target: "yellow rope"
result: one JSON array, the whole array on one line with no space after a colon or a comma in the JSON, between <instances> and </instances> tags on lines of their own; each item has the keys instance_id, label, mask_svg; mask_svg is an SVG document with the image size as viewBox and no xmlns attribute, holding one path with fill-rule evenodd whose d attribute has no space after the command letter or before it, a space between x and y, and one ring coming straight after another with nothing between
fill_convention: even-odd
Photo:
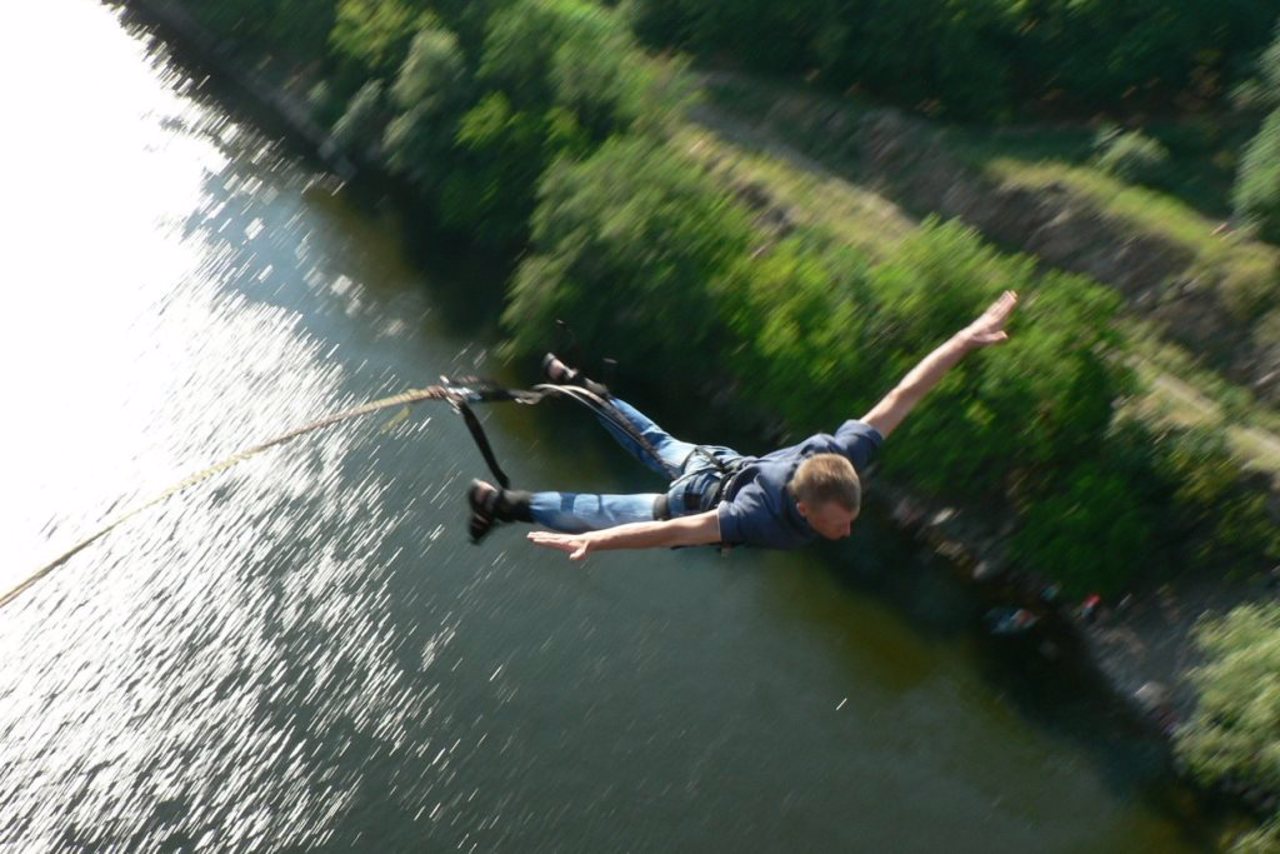
<instances>
[{"instance_id":1,"label":"yellow rope","mask_svg":"<svg viewBox=\"0 0 1280 854\"><path fill-rule=\"evenodd\" d=\"M396 406L412 404L428 400L455 400L464 399L469 390L437 385L421 389L411 390L326 416L238 452L227 458L189 476L148 501L119 515L91 536L83 540L38 570L0 597L1 609L38 581L66 562L75 555L136 515L161 503L176 494L269 449L306 434L334 424Z\"/></svg>"}]
</instances>

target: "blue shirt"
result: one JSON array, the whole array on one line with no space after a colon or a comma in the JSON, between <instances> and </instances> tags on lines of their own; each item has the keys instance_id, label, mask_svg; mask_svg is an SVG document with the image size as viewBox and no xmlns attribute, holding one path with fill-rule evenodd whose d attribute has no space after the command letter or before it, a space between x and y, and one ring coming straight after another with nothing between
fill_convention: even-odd
<instances>
[{"instance_id":1,"label":"blue shirt","mask_svg":"<svg viewBox=\"0 0 1280 854\"><path fill-rule=\"evenodd\" d=\"M813 541L818 535L799 512L794 498L786 488L801 463L808 457L821 453L835 453L847 457L859 473L868 464L884 439L874 427L857 420L848 420L833 434L816 434L795 445L775 451L761 457L748 457L743 468L735 478L732 491L717 507L722 542L728 545L745 545L778 549L794 549Z\"/></svg>"}]
</instances>

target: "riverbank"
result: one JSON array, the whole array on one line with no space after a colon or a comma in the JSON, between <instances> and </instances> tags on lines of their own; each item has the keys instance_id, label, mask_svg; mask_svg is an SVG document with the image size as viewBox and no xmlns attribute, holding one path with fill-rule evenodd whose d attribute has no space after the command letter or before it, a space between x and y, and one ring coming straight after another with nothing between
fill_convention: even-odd
<instances>
[{"instance_id":1,"label":"riverbank","mask_svg":"<svg viewBox=\"0 0 1280 854\"><path fill-rule=\"evenodd\" d=\"M302 77L291 77L277 69L250 71L238 69L226 46L213 39L205 39L203 47L197 46L206 61L226 70L247 93L266 107L277 111L286 123L294 126L300 137L322 157L331 158L335 153L326 134L312 123L307 115L304 92L307 87ZM982 575L999 574L1004 568L999 558L1001 539L998 532L981 536L968 529L964 515L948 508L909 503L904 505L903 522L910 525L913 516L920 536L933 544L936 550L963 564L965 552L972 554L973 567L982 567ZM193 22L175 15L176 5L158 0L148 0L129 4L148 10L167 26L190 28ZM1143 682L1177 682L1171 677L1158 678L1142 668L1156 665L1145 658L1141 663L1127 662L1123 668L1125 673L1151 675L1151 679L1135 676L1127 680L1116 677L1117 688L1125 697L1133 694L1129 683L1140 677ZM340 174L355 175L353 165L338 159L329 164ZM1170 658L1176 664L1186 660L1179 652ZM1111 652L1115 661L1123 660L1118 652ZM177 35L183 39L192 38L177 30Z\"/></svg>"}]
</instances>

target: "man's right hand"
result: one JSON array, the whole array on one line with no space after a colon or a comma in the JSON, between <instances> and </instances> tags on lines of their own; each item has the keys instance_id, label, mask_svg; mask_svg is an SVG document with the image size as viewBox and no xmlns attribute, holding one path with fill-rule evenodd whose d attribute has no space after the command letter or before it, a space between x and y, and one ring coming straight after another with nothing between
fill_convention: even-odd
<instances>
[{"instance_id":1,"label":"man's right hand","mask_svg":"<svg viewBox=\"0 0 1280 854\"><path fill-rule=\"evenodd\" d=\"M717 509L697 514L661 521L641 521L585 533L573 534L545 531L532 531L527 536L528 540L536 545L565 552L573 561L582 561L591 553L603 550L690 546L718 543L721 539Z\"/></svg>"},{"instance_id":2,"label":"man's right hand","mask_svg":"<svg viewBox=\"0 0 1280 854\"><path fill-rule=\"evenodd\" d=\"M584 560L590 551L591 541L587 534L568 534L549 531L532 531L527 534L527 539L536 545L567 552L571 560L578 561Z\"/></svg>"}]
</instances>

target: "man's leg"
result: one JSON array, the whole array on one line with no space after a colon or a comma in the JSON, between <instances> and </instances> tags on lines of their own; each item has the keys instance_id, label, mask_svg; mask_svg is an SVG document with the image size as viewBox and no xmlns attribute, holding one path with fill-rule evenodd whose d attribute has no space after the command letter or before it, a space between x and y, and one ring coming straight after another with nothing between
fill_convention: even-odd
<instances>
[{"instance_id":1,"label":"man's leg","mask_svg":"<svg viewBox=\"0 0 1280 854\"><path fill-rule=\"evenodd\" d=\"M694 450L694 445L674 438L645 415L621 399L613 398L610 402L614 409L645 441L658 455L659 459L655 460L649 450L636 441L635 437L604 414L598 414L598 420L621 446L651 469L670 480L678 476L684 464Z\"/></svg>"},{"instance_id":2,"label":"man's leg","mask_svg":"<svg viewBox=\"0 0 1280 854\"><path fill-rule=\"evenodd\" d=\"M579 385L605 397L619 416L657 453L658 459L628 431L603 412L597 414L598 420L620 445L649 468L671 480L678 476L685 462L694 449L695 445L675 439L653 421L625 402L608 394L607 389L585 377L578 371L570 368L551 353L544 358L543 369L548 379L555 383Z\"/></svg>"},{"instance_id":3,"label":"man's leg","mask_svg":"<svg viewBox=\"0 0 1280 854\"><path fill-rule=\"evenodd\" d=\"M603 495L597 494L502 490L489 483L477 480L472 482L468 495L472 512L469 527L473 541L478 542L487 534L495 521L506 522L524 521L537 524L566 533L578 533L606 528L633 522L655 520L664 496L656 494Z\"/></svg>"},{"instance_id":4,"label":"man's leg","mask_svg":"<svg viewBox=\"0 0 1280 854\"><path fill-rule=\"evenodd\" d=\"M622 495L552 492L536 492L529 495L528 503L531 522L565 533L577 533L608 528L633 522L656 520L655 509L662 496L658 494L628 494Z\"/></svg>"}]
</instances>

